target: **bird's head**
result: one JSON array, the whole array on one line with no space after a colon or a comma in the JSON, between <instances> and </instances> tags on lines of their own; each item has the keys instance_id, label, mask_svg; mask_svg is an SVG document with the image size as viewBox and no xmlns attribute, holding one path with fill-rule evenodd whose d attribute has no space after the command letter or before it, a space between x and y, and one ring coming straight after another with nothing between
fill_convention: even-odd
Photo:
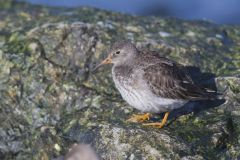
<instances>
[{"instance_id":1,"label":"bird's head","mask_svg":"<svg viewBox=\"0 0 240 160\"><path fill-rule=\"evenodd\" d=\"M138 52L137 47L136 49L135 45L128 41L122 41L114 43L109 51L108 56L107 58L103 60L100 64L96 66L94 70L95 70L105 64L111 64L118 65L123 64L127 62L129 62L134 59L135 56Z\"/></svg>"}]
</instances>

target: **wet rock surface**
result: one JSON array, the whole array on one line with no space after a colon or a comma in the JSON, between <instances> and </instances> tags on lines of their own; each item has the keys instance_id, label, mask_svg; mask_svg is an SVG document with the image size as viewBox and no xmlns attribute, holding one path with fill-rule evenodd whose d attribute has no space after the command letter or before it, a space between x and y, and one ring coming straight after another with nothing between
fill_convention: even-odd
<instances>
[{"instance_id":1,"label":"wet rock surface","mask_svg":"<svg viewBox=\"0 0 240 160\"><path fill-rule=\"evenodd\" d=\"M1 6L0 17L0 143L0 159L53 159L65 155L74 143L91 144L100 159L127 159L131 160L144 159L236 159L240 158L240 47L240 28L235 26L221 26L203 21L187 21L157 17L137 17L88 8L71 9L59 8L49 8L11 1L7 1ZM140 48L145 48L158 51L163 55L188 66L200 67L201 71L193 70L193 75L198 82L218 90L226 101L220 105L212 102L207 102L184 107L180 110L173 112L167 126L162 129L144 127L140 124L129 123L125 121L130 115L138 113L122 100L119 94L114 87L110 73L110 66L103 67L96 73L91 73L91 69L105 57L107 49L113 41L130 38ZM152 121L161 120L162 114L156 116Z\"/></svg>"}]
</instances>

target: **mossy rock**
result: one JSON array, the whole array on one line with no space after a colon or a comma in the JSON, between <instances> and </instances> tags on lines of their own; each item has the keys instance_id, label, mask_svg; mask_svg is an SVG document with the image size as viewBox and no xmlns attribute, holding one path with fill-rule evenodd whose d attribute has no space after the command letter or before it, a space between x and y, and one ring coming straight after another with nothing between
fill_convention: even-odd
<instances>
[{"instance_id":1,"label":"mossy rock","mask_svg":"<svg viewBox=\"0 0 240 160\"><path fill-rule=\"evenodd\" d=\"M203 21L188 21L170 18L152 17L138 17L88 8L67 9L63 8L50 8L11 1L0 12L0 17L6 16L0 19L0 25L3 29L0 33L0 115L1 119L0 126L0 159L53 159L65 154L74 142L91 144L101 159L189 159L240 159L240 74L240 56L239 52L240 36L240 28L236 26L223 26ZM217 106L210 103L200 103L195 111L191 106L172 113L168 125L161 130L127 122L126 119L131 115L138 112L125 103L113 85L110 72L110 66L104 67L98 72L94 74L90 70L106 56L106 52L112 42L123 39L130 39L140 48L145 48L159 51L162 55L175 60L185 65L200 67L201 71L195 70L194 74L197 80L205 85L216 87L226 102ZM161 120L161 115L157 115L153 121ZM207 76L197 77L198 73ZM206 74L207 72L216 74Z\"/></svg>"}]
</instances>

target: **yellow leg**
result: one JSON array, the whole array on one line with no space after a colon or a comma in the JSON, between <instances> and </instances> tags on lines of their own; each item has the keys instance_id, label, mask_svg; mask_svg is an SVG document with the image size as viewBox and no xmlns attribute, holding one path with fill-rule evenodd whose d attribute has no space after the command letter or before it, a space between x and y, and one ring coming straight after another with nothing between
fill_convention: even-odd
<instances>
[{"instance_id":1,"label":"yellow leg","mask_svg":"<svg viewBox=\"0 0 240 160\"><path fill-rule=\"evenodd\" d=\"M126 121L130 122L142 122L150 119L151 115L150 113L145 113L147 114L139 115L134 115Z\"/></svg>"},{"instance_id":2,"label":"yellow leg","mask_svg":"<svg viewBox=\"0 0 240 160\"><path fill-rule=\"evenodd\" d=\"M169 115L170 113L171 112L166 112L162 121L162 122L148 123L142 124L145 126L153 126L158 128L162 128L166 123Z\"/></svg>"}]
</instances>

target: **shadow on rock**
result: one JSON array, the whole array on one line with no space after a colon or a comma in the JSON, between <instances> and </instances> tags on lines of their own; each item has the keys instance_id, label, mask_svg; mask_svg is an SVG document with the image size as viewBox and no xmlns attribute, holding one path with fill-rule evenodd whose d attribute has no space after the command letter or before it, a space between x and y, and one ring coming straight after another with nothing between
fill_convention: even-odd
<instances>
[{"instance_id":1,"label":"shadow on rock","mask_svg":"<svg viewBox=\"0 0 240 160\"><path fill-rule=\"evenodd\" d=\"M194 83L199 84L206 88L213 89L211 90L217 91L217 89L214 78L217 76L213 73L212 73L204 72L206 73L201 72L200 68L193 66L186 66L185 68L187 73L188 73L194 82Z\"/></svg>"},{"instance_id":2,"label":"shadow on rock","mask_svg":"<svg viewBox=\"0 0 240 160\"><path fill-rule=\"evenodd\" d=\"M170 116L170 120L171 119L175 117L179 117L179 116L188 114L194 112L192 113L196 114L201 111L206 110L210 108L212 108L217 107L221 105L226 101L223 99L217 99L215 100L209 100L195 101L193 102L191 101L186 104L182 107L178 109L172 111Z\"/></svg>"}]
</instances>

